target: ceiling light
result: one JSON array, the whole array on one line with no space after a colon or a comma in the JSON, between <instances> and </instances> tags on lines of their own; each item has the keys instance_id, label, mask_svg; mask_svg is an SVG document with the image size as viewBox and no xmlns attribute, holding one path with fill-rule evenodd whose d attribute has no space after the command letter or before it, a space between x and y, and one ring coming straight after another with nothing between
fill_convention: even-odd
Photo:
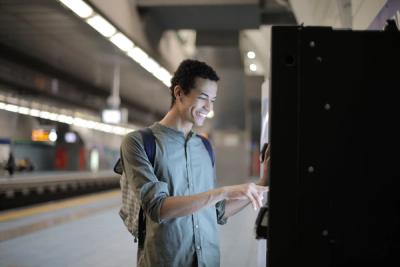
<instances>
[{"instance_id":1,"label":"ceiling light","mask_svg":"<svg viewBox=\"0 0 400 267\"><path fill-rule=\"evenodd\" d=\"M254 59L256 56L255 52L253 51L248 51L247 53L247 57L250 59Z\"/></svg>"},{"instance_id":2,"label":"ceiling light","mask_svg":"<svg viewBox=\"0 0 400 267\"><path fill-rule=\"evenodd\" d=\"M73 117L61 114L61 115L58 116L57 121L61 122L62 123L68 124L72 124L74 120Z\"/></svg>"},{"instance_id":3,"label":"ceiling light","mask_svg":"<svg viewBox=\"0 0 400 267\"><path fill-rule=\"evenodd\" d=\"M141 66L147 70L149 72L153 74L157 72L158 71L160 67L158 63L151 58L149 57L143 61L141 62Z\"/></svg>"},{"instance_id":4,"label":"ceiling light","mask_svg":"<svg viewBox=\"0 0 400 267\"><path fill-rule=\"evenodd\" d=\"M26 115L29 115L30 109L26 107L19 107L18 109L18 113Z\"/></svg>"},{"instance_id":5,"label":"ceiling light","mask_svg":"<svg viewBox=\"0 0 400 267\"><path fill-rule=\"evenodd\" d=\"M171 80L172 76L165 68L161 67L153 74L153 75L161 81L168 87L170 87L171 83Z\"/></svg>"},{"instance_id":6,"label":"ceiling light","mask_svg":"<svg viewBox=\"0 0 400 267\"><path fill-rule=\"evenodd\" d=\"M116 31L115 27L111 25L108 21L99 15L96 15L92 17L88 19L87 18L87 23L104 36L107 37L111 37Z\"/></svg>"},{"instance_id":7,"label":"ceiling light","mask_svg":"<svg viewBox=\"0 0 400 267\"><path fill-rule=\"evenodd\" d=\"M118 33L111 37L110 40L112 42L123 51L127 51L133 48L134 45L132 41L123 34L118 32Z\"/></svg>"},{"instance_id":8,"label":"ceiling light","mask_svg":"<svg viewBox=\"0 0 400 267\"><path fill-rule=\"evenodd\" d=\"M90 120L71 116L58 113L48 112L50 111L36 109L2 102L0 102L0 110L5 110L11 112L19 113L25 115L29 115L35 117L39 117L45 119L61 122L61 123L72 124L76 126L86 128L93 129L109 133L120 135L124 135L137 129L134 128L129 128L102 123L95 121ZM58 138L55 130L53 134L54 141Z\"/></svg>"},{"instance_id":9,"label":"ceiling light","mask_svg":"<svg viewBox=\"0 0 400 267\"><path fill-rule=\"evenodd\" d=\"M104 109L102 112L102 121L105 123L117 124L121 122L122 116L121 111L118 109Z\"/></svg>"},{"instance_id":10,"label":"ceiling light","mask_svg":"<svg viewBox=\"0 0 400 267\"><path fill-rule=\"evenodd\" d=\"M59 0L62 4L70 9L79 16L85 20L88 24L105 37L124 52L127 52L128 56L138 63L168 87L170 86L170 80L172 76L168 71L163 68L155 61L148 56L147 53L135 45L128 37L121 33L117 32L117 28L105 18L96 13L89 4L87 4L82 0ZM195 31L192 34L192 40L195 35ZM154 62L158 65L156 66L153 62Z\"/></svg>"},{"instance_id":11,"label":"ceiling light","mask_svg":"<svg viewBox=\"0 0 400 267\"><path fill-rule=\"evenodd\" d=\"M40 110L36 109L31 109L30 111L30 115L34 117L39 117L40 115Z\"/></svg>"},{"instance_id":12,"label":"ceiling light","mask_svg":"<svg viewBox=\"0 0 400 267\"><path fill-rule=\"evenodd\" d=\"M148 56L143 50L138 47L134 47L133 49L128 52L128 56L129 56L134 60L141 65L142 65L144 61L148 58Z\"/></svg>"},{"instance_id":13,"label":"ceiling light","mask_svg":"<svg viewBox=\"0 0 400 267\"><path fill-rule=\"evenodd\" d=\"M56 121L58 120L58 117L59 115L55 113L51 113L50 111L49 116L49 120Z\"/></svg>"},{"instance_id":14,"label":"ceiling light","mask_svg":"<svg viewBox=\"0 0 400 267\"><path fill-rule=\"evenodd\" d=\"M83 1L81 0L58 0L61 2L79 16L83 18L86 18L93 14L93 9Z\"/></svg>"},{"instance_id":15,"label":"ceiling light","mask_svg":"<svg viewBox=\"0 0 400 267\"><path fill-rule=\"evenodd\" d=\"M8 104L5 106L5 110L12 112L18 112L18 106L10 104Z\"/></svg>"},{"instance_id":16,"label":"ceiling light","mask_svg":"<svg viewBox=\"0 0 400 267\"><path fill-rule=\"evenodd\" d=\"M254 72L258 69L257 68L256 64L253 63L249 65L249 69Z\"/></svg>"},{"instance_id":17,"label":"ceiling light","mask_svg":"<svg viewBox=\"0 0 400 267\"><path fill-rule=\"evenodd\" d=\"M39 116L41 117L39 118L48 119L50 118L50 113L46 111L41 111Z\"/></svg>"}]
</instances>

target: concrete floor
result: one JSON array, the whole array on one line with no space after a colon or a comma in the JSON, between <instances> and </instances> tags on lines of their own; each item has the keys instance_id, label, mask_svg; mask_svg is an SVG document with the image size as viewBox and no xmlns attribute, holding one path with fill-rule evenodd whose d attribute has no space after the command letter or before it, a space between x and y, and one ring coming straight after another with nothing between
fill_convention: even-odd
<instances>
[{"instance_id":1,"label":"concrete floor","mask_svg":"<svg viewBox=\"0 0 400 267\"><path fill-rule=\"evenodd\" d=\"M0 267L15 267L92 266L103 267L118 266L136 266L136 249L137 245L125 228L118 214L120 202L120 193L116 190L110 192L91 195L52 203L37 205L31 208L0 213ZM226 225L220 227L221 243L221 267L240 267L265 266L265 241L256 241L254 233L254 223L257 213L248 206L245 210L230 219Z\"/></svg>"}]
</instances>

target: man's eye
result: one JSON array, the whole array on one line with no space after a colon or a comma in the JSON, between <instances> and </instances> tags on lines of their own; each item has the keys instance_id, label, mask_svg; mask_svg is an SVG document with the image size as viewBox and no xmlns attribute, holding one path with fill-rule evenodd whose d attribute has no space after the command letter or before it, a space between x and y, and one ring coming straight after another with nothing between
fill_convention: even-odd
<instances>
[{"instance_id":1,"label":"man's eye","mask_svg":"<svg viewBox=\"0 0 400 267\"><path fill-rule=\"evenodd\" d=\"M207 98L203 97L197 97L202 100L207 100Z\"/></svg>"}]
</instances>

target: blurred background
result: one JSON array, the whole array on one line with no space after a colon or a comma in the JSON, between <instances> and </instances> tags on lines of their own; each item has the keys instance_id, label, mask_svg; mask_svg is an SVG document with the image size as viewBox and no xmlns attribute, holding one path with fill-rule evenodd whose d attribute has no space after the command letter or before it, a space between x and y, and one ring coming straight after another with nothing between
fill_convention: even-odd
<instances>
[{"instance_id":1,"label":"blurred background","mask_svg":"<svg viewBox=\"0 0 400 267\"><path fill-rule=\"evenodd\" d=\"M183 59L194 58L206 62L216 70L220 77L218 96L214 109L204 126L196 130L210 139L215 150L217 174L221 185L226 185L254 181L260 176L259 150L262 144L268 141L268 124L270 65L270 32L273 25L327 26L341 29L364 30L381 30L388 18L400 19L399 1L388 0L125 0L0 0L0 262L0 266L104 266L135 265L135 247L118 216L120 201L118 176L111 170L119 157L120 142L125 134L160 120L170 107L169 83L174 71ZM247 209L222 228L221 248L223 266L265 266L265 240L256 240L254 234L254 221L257 213Z\"/></svg>"}]
</instances>

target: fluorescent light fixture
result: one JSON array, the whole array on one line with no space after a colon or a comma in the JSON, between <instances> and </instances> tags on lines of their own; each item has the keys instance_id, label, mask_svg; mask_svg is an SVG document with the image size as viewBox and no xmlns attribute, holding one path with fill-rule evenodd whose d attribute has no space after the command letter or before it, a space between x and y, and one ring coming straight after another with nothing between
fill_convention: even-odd
<instances>
[{"instance_id":1,"label":"fluorescent light fixture","mask_svg":"<svg viewBox=\"0 0 400 267\"><path fill-rule=\"evenodd\" d=\"M34 117L39 117L40 115L40 110L35 109L31 109L30 111L30 115Z\"/></svg>"},{"instance_id":2,"label":"fluorescent light fixture","mask_svg":"<svg viewBox=\"0 0 400 267\"><path fill-rule=\"evenodd\" d=\"M100 130L104 132L110 132L108 133L112 132L112 128L114 128L110 125L102 123L100 126Z\"/></svg>"},{"instance_id":3,"label":"fluorescent light fixture","mask_svg":"<svg viewBox=\"0 0 400 267\"><path fill-rule=\"evenodd\" d=\"M73 125L80 127L87 128L86 125L87 127L87 121L84 119L77 117L75 117L73 121Z\"/></svg>"},{"instance_id":4,"label":"fluorescent light fixture","mask_svg":"<svg viewBox=\"0 0 400 267\"><path fill-rule=\"evenodd\" d=\"M170 86L170 82L172 75L151 58L139 47L135 46L134 42L122 33L117 31L117 27L111 24L108 20L97 13L87 4L82 0L58 0L83 19L98 32L109 39L112 43L125 52L135 61L168 87Z\"/></svg>"},{"instance_id":5,"label":"fluorescent light fixture","mask_svg":"<svg viewBox=\"0 0 400 267\"><path fill-rule=\"evenodd\" d=\"M101 124L103 124L99 122L95 122L94 125L94 129L99 130L97 131L101 131Z\"/></svg>"},{"instance_id":6,"label":"fluorescent light fixture","mask_svg":"<svg viewBox=\"0 0 400 267\"><path fill-rule=\"evenodd\" d=\"M212 110L207 114L207 118L211 118L210 119L214 117L214 111Z\"/></svg>"},{"instance_id":7,"label":"fluorescent light fixture","mask_svg":"<svg viewBox=\"0 0 400 267\"><path fill-rule=\"evenodd\" d=\"M4 110L34 117L39 117L45 119L61 122L61 123L72 124L79 127L91 129L108 133L111 133L122 136L137 129L134 128L128 128L121 126L103 123L97 121L85 119L78 117L74 117L58 113L49 112L49 111L32 108L1 102L0 103L0 110ZM54 132L53 137L48 137L57 139L55 130L53 129ZM119 112L120 119L122 114L120 110L115 110ZM36 102L36 106L44 106L37 103ZM62 109L59 110L62 111Z\"/></svg>"},{"instance_id":8,"label":"fluorescent light fixture","mask_svg":"<svg viewBox=\"0 0 400 267\"><path fill-rule=\"evenodd\" d=\"M86 18L93 14L93 9L87 4L84 1L80 0L58 0L61 2L67 7L75 13L82 18Z\"/></svg>"},{"instance_id":9,"label":"fluorescent light fixture","mask_svg":"<svg viewBox=\"0 0 400 267\"><path fill-rule=\"evenodd\" d=\"M247 53L247 57L250 59L254 59L256 56L255 52L253 51L248 51Z\"/></svg>"},{"instance_id":10,"label":"fluorescent light fixture","mask_svg":"<svg viewBox=\"0 0 400 267\"><path fill-rule=\"evenodd\" d=\"M41 111L39 115L41 119L42 118L45 119L49 119L50 117L50 113L46 111Z\"/></svg>"},{"instance_id":11,"label":"fluorescent light fixture","mask_svg":"<svg viewBox=\"0 0 400 267\"><path fill-rule=\"evenodd\" d=\"M102 111L102 121L105 123L109 123L116 124L121 122L122 115L120 110L116 109L106 109Z\"/></svg>"},{"instance_id":12,"label":"fluorescent light fixture","mask_svg":"<svg viewBox=\"0 0 400 267\"><path fill-rule=\"evenodd\" d=\"M86 126L87 128L92 129L96 129L96 126L97 122L93 121L88 121L88 124Z\"/></svg>"},{"instance_id":13,"label":"fluorescent light fixture","mask_svg":"<svg viewBox=\"0 0 400 267\"><path fill-rule=\"evenodd\" d=\"M148 57L147 53L146 53L141 49L138 47L134 47L133 49L128 52L128 56L129 56L134 60L141 65L142 65L142 61L143 63Z\"/></svg>"},{"instance_id":14,"label":"fluorescent light fixture","mask_svg":"<svg viewBox=\"0 0 400 267\"><path fill-rule=\"evenodd\" d=\"M141 66L147 70L149 72L153 74L155 74L160 68L159 64L154 60L151 58L149 57L147 58L141 62Z\"/></svg>"},{"instance_id":15,"label":"fluorescent light fixture","mask_svg":"<svg viewBox=\"0 0 400 267\"><path fill-rule=\"evenodd\" d=\"M253 63L249 65L249 69L254 72L258 69L257 68L256 64Z\"/></svg>"},{"instance_id":16,"label":"fluorescent light fixture","mask_svg":"<svg viewBox=\"0 0 400 267\"><path fill-rule=\"evenodd\" d=\"M59 115L55 113L49 113L49 119L53 121L58 121L58 117Z\"/></svg>"},{"instance_id":17,"label":"fluorescent light fixture","mask_svg":"<svg viewBox=\"0 0 400 267\"><path fill-rule=\"evenodd\" d=\"M12 112L18 112L18 106L10 104L8 104L5 106L5 110Z\"/></svg>"},{"instance_id":18,"label":"fluorescent light fixture","mask_svg":"<svg viewBox=\"0 0 400 267\"><path fill-rule=\"evenodd\" d=\"M69 124L72 124L74 120L73 121L73 117L64 115L62 114L60 114L57 119L58 122Z\"/></svg>"},{"instance_id":19,"label":"fluorescent light fixture","mask_svg":"<svg viewBox=\"0 0 400 267\"><path fill-rule=\"evenodd\" d=\"M91 26L101 34L106 37L111 37L116 32L116 28L105 19L99 15L96 15L86 20L89 25Z\"/></svg>"},{"instance_id":20,"label":"fluorescent light fixture","mask_svg":"<svg viewBox=\"0 0 400 267\"><path fill-rule=\"evenodd\" d=\"M160 67L157 71L152 74L161 81L168 87L170 87L171 83L171 80L172 76L167 70L162 67Z\"/></svg>"},{"instance_id":21,"label":"fluorescent light fixture","mask_svg":"<svg viewBox=\"0 0 400 267\"><path fill-rule=\"evenodd\" d=\"M110 38L110 41L113 43L122 50L125 51L127 51L133 48L134 44L132 41L123 34L119 32L118 32Z\"/></svg>"},{"instance_id":22,"label":"fluorescent light fixture","mask_svg":"<svg viewBox=\"0 0 400 267\"><path fill-rule=\"evenodd\" d=\"M26 115L29 115L30 109L26 107L19 107L18 109L18 113Z\"/></svg>"},{"instance_id":23,"label":"fluorescent light fixture","mask_svg":"<svg viewBox=\"0 0 400 267\"><path fill-rule=\"evenodd\" d=\"M152 74L158 79L162 82L168 87L170 86L170 81L172 77L172 75L164 68L159 65L155 60L148 56L146 52L144 52L144 51L137 46L132 49L128 51L128 56L130 57L145 69Z\"/></svg>"},{"instance_id":24,"label":"fluorescent light fixture","mask_svg":"<svg viewBox=\"0 0 400 267\"><path fill-rule=\"evenodd\" d=\"M117 126L114 126L112 130L114 134L122 135L125 134L125 129L121 127Z\"/></svg>"}]
</instances>

